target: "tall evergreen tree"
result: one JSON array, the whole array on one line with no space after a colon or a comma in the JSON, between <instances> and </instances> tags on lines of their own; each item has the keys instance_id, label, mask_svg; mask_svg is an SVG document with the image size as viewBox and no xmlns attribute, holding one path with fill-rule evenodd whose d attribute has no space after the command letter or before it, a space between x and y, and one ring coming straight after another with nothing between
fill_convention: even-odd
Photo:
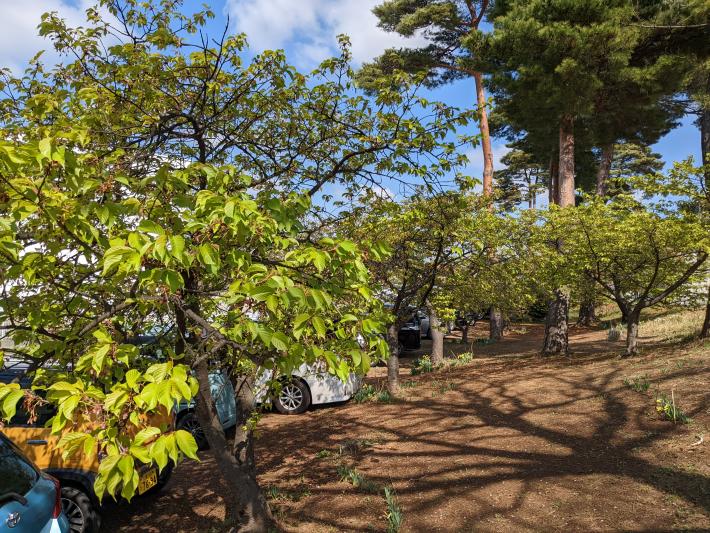
<instances>
[{"instance_id":1,"label":"tall evergreen tree","mask_svg":"<svg viewBox=\"0 0 710 533\"><path fill-rule=\"evenodd\" d=\"M372 63L364 65L360 74L360 83L367 87L371 80L398 69L413 72L427 73L426 83L432 87L468 77L474 78L481 143L484 165L482 181L484 195L490 197L493 193L493 157L483 76L480 70L474 67L474 57L466 43L472 32L477 31L489 7L489 0L387 0L374 9L381 28L405 36L422 35L427 40L427 45L416 48L389 49ZM495 340L503 336L503 317L495 307L490 310L490 337Z\"/></svg>"},{"instance_id":2,"label":"tall evergreen tree","mask_svg":"<svg viewBox=\"0 0 710 533\"><path fill-rule=\"evenodd\" d=\"M467 43L486 63L480 67L492 72L491 85L496 98L496 105L509 120L514 128L534 135L544 131L552 138L551 125L556 125L558 163L551 165L551 201L562 207L575 206L575 178L579 175L575 163L576 143L579 130L591 144L599 146L601 161L597 175L598 189L603 192L613 155L611 148L615 142L628 139L643 140L655 138L672 126L678 107L671 105L661 97L674 91L669 74L681 72L680 65L661 52L639 54L638 49L648 37L650 31L635 23L640 18L636 6L627 0L600 1L596 0L503 0L495 3L490 14L495 30L490 34L479 33ZM569 296L559 292L551 307L544 351L554 353L567 351L566 310Z\"/></svg>"},{"instance_id":3,"label":"tall evergreen tree","mask_svg":"<svg viewBox=\"0 0 710 533\"><path fill-rule=\"evenodd\" d=\"M387 31L409 37L419 34L426 38L426 45L416 48L389 49L371 63L363 65L359 78L361 83L366 86L370 80L397 69L412 72L426 72L426 85L433 87L466 78L474 78L484 163L483 180L484 194L490 195L493 190L493 157L489 130L485 91L481 72L473 67L473 58L465 43L471 32L477 30L484 17L489 6L489 0L387 0L373 10L379 21L379 26Z\"/></svg>"}]
</instances>

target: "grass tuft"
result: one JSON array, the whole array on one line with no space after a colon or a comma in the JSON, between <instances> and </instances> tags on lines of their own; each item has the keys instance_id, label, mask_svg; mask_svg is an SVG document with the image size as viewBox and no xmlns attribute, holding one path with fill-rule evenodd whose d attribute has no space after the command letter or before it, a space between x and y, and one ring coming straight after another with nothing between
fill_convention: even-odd
<instances>
[{"instance_id":1,"label":"grass tuft","mask_svg":"<svg viewBox=\"0 0 710 533\"><path fill-rule=\"evenodd\" d=\"M403 515L400 507L398 503L394 489L390 487L384 487L384 493L385 501L387 506L385 517L387 521L387 533L398 533L401 528L403 520Z\"/></svg>"}]
</instances>

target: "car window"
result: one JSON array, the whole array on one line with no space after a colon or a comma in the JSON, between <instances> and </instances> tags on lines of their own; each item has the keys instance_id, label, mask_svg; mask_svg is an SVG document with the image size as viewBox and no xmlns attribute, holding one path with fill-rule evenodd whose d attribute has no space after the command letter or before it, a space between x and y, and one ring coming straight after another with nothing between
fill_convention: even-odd
<instances>
[{"instance_id":1,"label":"car window","mask_svg":"<svg viewBox=\"0 0 710 533\"><path fill-rule=\"evenodd\" d=\"M8 493L16 493L24 496L33 486L37 479L38 474L34 467L22 457L10 443L5 438L0 438L0 500L1 502Z\"/></svg>"},{"instance_id":2,"label":"car window","mask_svg":"<svg viewBox=\"0 0 710 533\"><path fill-rule=\"evenodd\" d=\"M30 425L30 415L28 411L24 409L24 405L21 403L17 406L17 410L16 414L8 425L11 426L21 426L44 427L49 420L57 413L56 406L50 404L42 404L37 406L35 412L36 419Z\"/></svg>"}]
</instances>

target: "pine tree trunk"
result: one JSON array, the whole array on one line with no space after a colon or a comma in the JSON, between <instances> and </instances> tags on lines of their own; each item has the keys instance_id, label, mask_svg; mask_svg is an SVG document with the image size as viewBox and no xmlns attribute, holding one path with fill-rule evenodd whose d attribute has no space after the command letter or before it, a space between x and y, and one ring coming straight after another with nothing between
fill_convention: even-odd
<instances>
[{"instance_id":1,"label":"pine tree trunk","mask_svg":"<svg viewBox=\"0 0 710 533\"><path fill-rule=\"evenodd\" d=\"M575 205L575 171L574 148L574 118L570 115L564 115L560 121L559 136L559 163L557 184L555 188L557 204L561 207L571 207ZM555 292L555 297L549 304L545 327L545 334L542 353L546 355L557 354L566 354L568 350L568 334L569 292L563 288L557 288Z\"/></svg>"},{"instance_id":2,"label":"pine tree trunk","mask_svg":"<svg viewBox=\"0 0 710 533\"><path fill-rule=\"evenodd\" d=\"M390 325L387 331L387 341L389 346L390 354L387 363L387 376L388 380L387 387L390 394L397 395L399 391L399 347L398 332L399 328L396 321L395 323Z\"/></svg>"},{"instance_id":3,"label":"pine tree trunk","mask_svg":"<svg viewBox=\"0 0 710 533\"><path fill-rule=\"evenodd\" d=\"M559 134L559 189L558 194L559 200L558 204L562 207L575 206L575 169L574 148L575 144L574 135L574 118L570 115L564 115L561 120Z\"/></svg>"},{"instance_id":4,"label":"pine tree trunk","mask_svg":"<svg viewBox=\"0 0 710 533\"><path fill-rule=\"evenodd\" d=\"M555 292L555 299L550 302L545 323L545 334L542 355L566 354L568 351L568 324L569 302L569 295L564 289L557 289Z\"/></svg>"},{"instance_id":5,"label":"pine tree trunk","mask_svg":"<svg viewBox=\"0 0 710 533\"><path fill-rule=\"evenodd\" d=\"M491 307L489 315L489 338L492 340L499 340L503 337L504 323L503 316L500 310L496 307Z\"/></svg>"},{"instance_id":6,"label":"pine tree trunk","mask_svg":"<svg viewBox=\"0 0 710 533\"><path fill-rule=\"evenodd\" d=\"M485 93L482 81L482 74L479 72L473 72L475 83L477 103L479 114L479 127L481 135L481 145L483 153L484 168L483 173L483 192L484 196L491 196L493 192L493 158L490 134L487 114Z\"/></svg>"},{"instance_id":7,"label":"pine tree trunk","mask_svg":"<svg viewBox=\"0 0 710 533\"><path fill-rule=\"evenodd\" d=\"M553 151L550 162L549 177L548 199L549 205L560 203L559 202L557 191L559 178L559 158L557 151Z\"/></svg>"},{"instance_id":8,"label":"pine tree trunk","mask_svg":"<svg viewBox=\"0 0 710 533\"><path fill-rule=\"evenodd\" d=\"M702 110L700 118L701 144L701 154L704 167L704 174L706 197L710 192L710 105ZM708 289L708 293L706 303L706 310L703 324L699 338L708 338L710 335L710 280L705 280L709 282Z\"/></svg>"},{"instance_id":9,"label":"pine tree trunk","mask_svg":"<svg viewBox=\"0 0 710 533\"><path fill-rule=\"evenodd\" d=\"M601 150L601 160L597 171L596 184L596 192L597 196L603 197L607 195L608 191L608 183L614 152L614 147L613 143L602 145Z\"/></svg>"},{"instance_id":10,"label":"pine tree trunk","mask_svg":"<svg viewBox=\"0 0 710 533\"><path fill-rule=\"evenodd\" d=\"M629 315L627 325L627 330L626 349L625 356L632 356L638 353L637 343L639 323L640 318L639 313L633 313Z\"/></svg>"},{"instance_id":11,"label":"pine tree trunk","mask_svg":"<svg viewBox=\"0 0 710 533\"><path fill-rule=\"evenodd\" d=\"M708 291L706 303L705 317L704 320L700 335L700 338L708 338L710 335L710 281L708 287Z\"/></svg>"},{"instance_id":12,"label":"pine tree trunk","mask_svg":"<svg viewBox=\"0 0 710 533\"><path fill-rule=\"evenodd\" d=\"M432 345L431 360L433 365L436 366L443 364L444 360L444 334L441 328L441 324L436 311L433 306L429 305L427 306L430 322L430 333L432 341Z\"/></svg>"},{"instance_id":13,"label":"pine tree trunk","mask_svg":"<svg viewBox=\"0 0 710 533\"><path fill-rule=\"evenodd\" d=\"M239 524L239 532L259 532L268 531L273 525L273 518L265 498L256 480L254 464L252 434L240 437L241 442L239 446L235 443L235 448L239 448L240 459L229 448L226 437L213 402L209 381L209 370L206 361L197 364L196 373L199 384L198 398L196 404L196 414L222 477L227 482L228 490L224 495L228 503L227 510Z\"/></svg>"},{"instance_id":14,"label":"pine tree trunk","mask_svg":"<svg viewBox=\"0 0 710 533\"><path fill-rule=\"evenodd\" d=\"M701 139L701 155L703 164L705 169L704 172L706 195L710 189L710 105L701 111L700 121Z\"/></svg>"}]
</instances>

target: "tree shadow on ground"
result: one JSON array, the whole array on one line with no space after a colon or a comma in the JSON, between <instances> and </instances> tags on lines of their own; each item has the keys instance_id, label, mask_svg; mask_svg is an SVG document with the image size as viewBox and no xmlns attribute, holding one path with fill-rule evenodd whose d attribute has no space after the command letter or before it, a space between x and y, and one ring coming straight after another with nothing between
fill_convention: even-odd
<instances>
[{"instance_id":1,"label":"tree shadow on ground","mask_svg":"<svg viewBox=\"0 0 710 533\"><path fill-rule=\"evenodd\" d=\"M334 482L333 464L319 460L313 452L315 438L321 448L332 448L343 439L382 435L384 441L360 457L344 459L359 466L376 484L395 486L406 513L409 531L437 525L436 518L443 510L447 517L439 531L465 531L479 528L484 523L519 529L561 528L604 529L596 519L604 516L612 529L663 528L672 524L673 518L635 503L641 493L651 507L661 494L684 500L691 507L710 515L710 478L701 473L670 467L644 456L643 451L676 432L675 426L648 415L654 401L646 396L636 398L622 383L626 368L594 369L606 358L592 357L570 366L567 360L544 361L536 360L516 361L513 371L509 362L487 365L484 374L468 370L461 376L453 372L435 379L453 382L452 392L438 398L420 397L397 405L370 405L368 415L347 416L355 408L321 419L329 426L317 428L318 419L292 421L271 429L265 443L286 442L291 453L285 464L266 447L262 453L264 471L277 469L282 477L304 472L318 488L314 494L336 498L344 489ZM298 510L298 518L345 531L353 527L348 513L330 514L320 506L308 506ZM550 498L565 498L568 515L564 527L537 510ZM699 372L695 368L667 374L661 380L673 380ZM597 504L589 506L588 496L596 498ZM358 513L353 503L346 511Z\"/></svg>"}]
</instances>

